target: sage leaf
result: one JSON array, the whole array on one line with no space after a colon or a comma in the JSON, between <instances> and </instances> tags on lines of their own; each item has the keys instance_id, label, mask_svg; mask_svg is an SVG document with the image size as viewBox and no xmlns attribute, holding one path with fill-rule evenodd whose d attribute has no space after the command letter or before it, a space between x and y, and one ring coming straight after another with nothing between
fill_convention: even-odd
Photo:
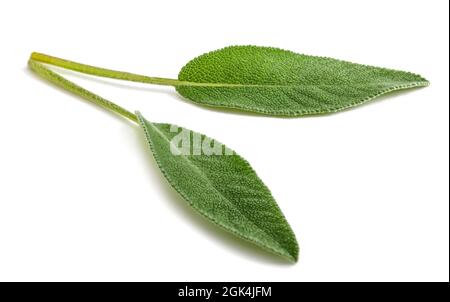
<instances>
[{"instance_id":1,"label":"sage leaf","mask_svg":"<svg viewBox=\"0 0 450 302\"><path fill-rule=\"evenodd\" d=\"M269 190L256 174L247 161L222 144L202 134L168 124L148 122L139 112L135 114L113 103L66 79L35 60L30 59L28 63L29 67L43 78L91 102L140 125L156 160L158 166L169 183L195 210L217 225L241 238L249 241L267 250L294 262L298 260L298 246L294 233L276 203Z\"/></svg>"},{"instance_id":2,"label":"sage leaf","mask_svg":"<svg viewBox=\"0 0 450 302\"><path fill-rule=\"evenodd\" d=\"M419 75L407 72L352 63L336 59L304 55L276 48L252 46L231 46L204 54L187 63L181 70L177 79L152 77L97 67L66 60L35 52L30 56L33 60L92 75L152 84L174 86L182 96L198 104L220 108L226 108L277 116L296 116L326 114L339 111L365 103L379 96L393 91L429 85L428 81Z\"/></svg>"},{"instance_id":3,"label":"sage leaf","mask_svg":"<svg viewBox=\"0 0 450 302\"><path fill-rule=\"evenodd\" d=\"M251 46L232 46L198 56L183 67L178 77L179 81L194 83L190 85L179 85L175 88L182 96L197 103L212 106L238 109L272 115L298 116L329 113L338 111L364 103L380 95L397 90L428 85L428 81L418 75L412 73L362 65L329 58L311 56L298 54L293 52L275 48Z\"/></svg>"},{"instance_id":4,"label":"sage leaf","mask_svg":"<svg viewBox=\"0 0 450 302\"><path fill-rule=\"evenodd\" d=\"M294 234L270 192L246 160L218 142L203 135L184 128L178 133L170 130L177 126L166 124L153 123L146 120L137 112L138 121L144 132L146 138L161 171L170 184L189 204L194 209L212 222L237 236L252 242L261 247L292 261L298 261L298 245ZM192 142L196 136L199 141L208 141L208 145L219 145L217 154L207 155L201 154L182 154L174 155L171 149L174 137L181 133L187 133L187 140ZM187 151L191 153L195 151L195 147L191 146Z\"/></svg>"}]
</instances>

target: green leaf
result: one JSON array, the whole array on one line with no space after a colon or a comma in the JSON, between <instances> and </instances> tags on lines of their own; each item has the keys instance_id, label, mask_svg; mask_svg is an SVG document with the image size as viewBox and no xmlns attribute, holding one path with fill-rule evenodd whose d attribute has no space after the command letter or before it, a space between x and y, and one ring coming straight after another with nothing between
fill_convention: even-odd
<instances>
[{"instance_id":1,"label":"green leaf","mask_svg":"<svg viewBox=\"0 0 450 302\"><path fill-rule=\"evenodd\" d=\"M97 67L79 63L39 53L32 53L31 59L41 62L92 75L151 84L174 86L181 95L192 101L202 105L235 109L278 116L299 116L331 113L362 104L376 97L393 91L429 85L428 81L420 76L412 73L357 64L329 58L310 56L275 48L251 46L231 46L199 56L182 68L177 79L172 79L147 76Z\"/></svg>"},{"instance_id":2,"label":"green leaf","mask_svg":"<svg viewBox=\"0 0 450 302\"><path fill-rule=\"evenodd\" d=\"M136 115L159 167L171 186L198 212L214 223L239 237L250 241L263 248L292 261L296 261L298 257L298 245L294 234L281 211L277 205L269 190L256 174L247 161L218 142L198 133L183 128L179 131L175 131L178 127L168 124L153 123L146 120L137 111Z\"/></svg>"},{"instance_id":3,"label":"green leaf","mask_svg":"<svg viewBox=\"0 0 450 302\"><path fill-rule=\"evenodd\" d=\"M179 74L178 80L185 83L176 85L176 90L183 96L190 100L203 105L238 109L272 115L291 116L331 113L362 104L369 101L378 96L392 91L428 85L428 81L418 75L406 72L357 64L329 58L311 56L298 54L293 52L275 48L251 46L231 46L202 55L194 59L184 66Z\"/></svg>"}]
</instances>

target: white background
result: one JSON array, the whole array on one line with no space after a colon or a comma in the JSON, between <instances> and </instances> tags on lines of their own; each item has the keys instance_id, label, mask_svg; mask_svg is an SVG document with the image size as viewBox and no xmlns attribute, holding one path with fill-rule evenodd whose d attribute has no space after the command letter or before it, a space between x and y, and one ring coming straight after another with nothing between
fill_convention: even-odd
<instances>
[{"instance_id":1,"label":"white background","mask_svg":"<svg viewBox=\"0 0 450 302\"><path fill-rule=\"evenodd\" d=\"M0 181L0 281L328 281L449 281L449 188L448 1L221 1L40 1L3 1L0 5L1 56ZM194 213L166 182L158 170L139 128L39 79L26 68L26 61L33 50L86 63L155 76L175 77L184 63L205 52L233 44L250 44L279 47L302 53L331 57L419 73L431 81L431 86L383 98L345 112L321 117L284 119L223 112L195 105L177 96L173 88L140 85L69 74L71 79L131 110L139 109L150 121L175 123L204 133L226 143L249 161L272 192L298 237L301 253L298 264L287 264L219 230Z\"/></svg>"}]
</instances>

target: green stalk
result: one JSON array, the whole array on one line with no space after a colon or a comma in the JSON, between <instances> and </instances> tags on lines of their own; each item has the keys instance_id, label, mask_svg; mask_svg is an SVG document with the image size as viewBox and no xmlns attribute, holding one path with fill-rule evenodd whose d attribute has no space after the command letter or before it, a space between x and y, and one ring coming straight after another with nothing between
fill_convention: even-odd
<instances>
[{"instance_id":1,"label":"green stalk","mask_svg":"<svg viewBox=\"0 0 450 302\"><path fill-rule=\"evenodd\" d=\"M55 57L40 53L34 52L31 55L30 59L39 62L48 64L83 73L92 75L97 76L129 81L152 84L161 85L171 86L184 85L189 85L192 83L177 80L175 79L171 79L155 77L151 77L125 72L102 68L84 64L71 61Z\"/></svg>"},{"instance_id":2,"label":"green stalk","mask_svg":"<svg viewBox=\"0 0 450 302\"><path fill-rule=\"evenodd\" d=\"M61 87L66 90L71 92L89 101L110 111L120 115L134 122L138 122L137 116L131 112L114 103L107 100L77 85L45 67L44 65L32 59L31 58L28 62L29 67L40 76L45 79Z\"/></svg>"},{"instance_id":3,"label":"green stalk","mask_svg":"<svg viewBox=\"0 0 450 302\"><path fill-rule=\"evenodd\" d=\"M253 87L257 87L262 85L249 85L225 83L206 83L183 81L175 79L152 77L126 72L103 68L76 62L40 53L36 52L33 52L30 57L31 60L47 64L82 73L96 76L129 81L150 84L169 86L186 86L209 87L240 87L244 86ZM272 85L276 87L280 85Z\"/></svg>"}]
</instances>

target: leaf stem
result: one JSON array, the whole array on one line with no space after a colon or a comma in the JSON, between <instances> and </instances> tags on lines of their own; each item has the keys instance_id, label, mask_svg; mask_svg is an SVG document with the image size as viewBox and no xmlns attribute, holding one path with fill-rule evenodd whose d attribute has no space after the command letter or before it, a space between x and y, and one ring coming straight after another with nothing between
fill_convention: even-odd
<instances>
[{"instance_id":1,"label":"leaf stem","mask_svg":"<svg viewBox=\"0 0 450 302\"><path fill-rule=\"evenodd\" d=\"M134 122L138 122L137 116L131 112L114 103L103 98L87 90L68 80L56 73L47 68L42 64L30 58L28 62L29 67L40 76L45 79L61 87L66 90L71 92L85 99L110 111L118 114Z\"/></svg>"},{"instance_id":2,"label":"leaf stem","mask_svg":"<svg viewBox=\"0 0 450 302\"><path fill-rule=\"evenodd\" d=\"M36 52L32 52L30 59L36 61L48 64L83 73L92 75L97 76L129 81L159 85L174 86L186 84L189 84L189 82L180 81L175 79L161 78L157 77L150 77L142 75L127 72L119 71L97 67L80 63L59 58Z\"/></svg>"}]
</instances>

